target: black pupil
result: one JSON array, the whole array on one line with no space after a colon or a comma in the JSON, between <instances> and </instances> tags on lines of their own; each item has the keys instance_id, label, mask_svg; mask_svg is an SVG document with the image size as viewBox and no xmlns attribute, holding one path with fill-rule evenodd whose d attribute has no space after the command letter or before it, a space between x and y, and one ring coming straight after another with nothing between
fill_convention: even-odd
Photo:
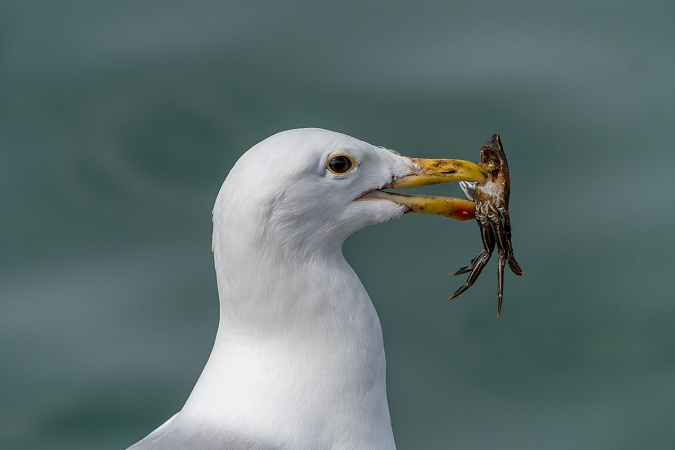
<instances>
[{"instance_id":1,"label":"black pupil","mask_svg":"<svg viewBox=\"0 0 675 450\"><path fill-rule=\"evenodd\" d=\"M332 158L329 162L329 166L332 171L338 173L343 173L347 171L351 168L352 163L351 163L350 159L344 156L339 156Z\"/></svg>"}]
</instances>

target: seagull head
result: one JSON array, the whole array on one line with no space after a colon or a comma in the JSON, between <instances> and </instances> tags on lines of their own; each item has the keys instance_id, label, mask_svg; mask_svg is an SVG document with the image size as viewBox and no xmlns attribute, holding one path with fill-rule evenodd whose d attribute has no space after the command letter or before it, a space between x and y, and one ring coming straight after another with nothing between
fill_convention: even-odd
<instances>
[{"instance_id":1,"label":"seagull head","mask_svg":"<svg viewBox=\"0 0 675 450\"><path fill-rule=\"evenodd\" d=\"M318 249L339 247L348 236L366 226L384 222L410 212L438 214L462 220L474 217L473 204L466 200L444 197L390 193L384 190L390 188L403 188L458 181L484 182L488 176L481 167L471 162L449 159L425 159L405 157L394 151L372 145L346 135L321 129L308 128L285 131L271 136L248 150L233 167L220 192L214 210L215 230L239 225L237 233L256 233L255 238L263 245L314 251Z\"/></svg>"}]
</instances>

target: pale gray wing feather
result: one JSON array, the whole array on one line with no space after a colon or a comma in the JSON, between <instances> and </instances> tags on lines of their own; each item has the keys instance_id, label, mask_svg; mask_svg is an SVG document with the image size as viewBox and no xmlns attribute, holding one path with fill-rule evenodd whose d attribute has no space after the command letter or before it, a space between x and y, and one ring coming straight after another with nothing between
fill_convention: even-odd
<instances>
[{"instance_id":1,"label":"pale gray wing feather","mask_svg":"<svg viewBox=\"0 0 675 450\"><path fill-rule=\"evenodd\" d=\"M277 443L263 442L253 436L231 433L224 431L213 434L210 429L191 428L189 431L180 425L179 412L166 422L142 440L128 448L127 450L252 450L287 450L284 446Z\"/></svg>"}]
</instances>

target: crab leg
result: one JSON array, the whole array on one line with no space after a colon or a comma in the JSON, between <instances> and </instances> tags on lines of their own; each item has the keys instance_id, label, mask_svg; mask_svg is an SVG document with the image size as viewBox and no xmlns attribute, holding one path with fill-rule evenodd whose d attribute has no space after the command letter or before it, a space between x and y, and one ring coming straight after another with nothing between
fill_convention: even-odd
<instances>
[{"instance_id":1,"label":"crab leg","mask_svg":"<svg viewBox=\"0 0 675 450\"><path fill-rule=\"evenodd\" d=\"M497 270L498 274L497 278L498 282L498 294L497 317L499 319L503 299L504 271L506 260L507 245L508 239L505 235L505 231L497 208L491 207L487 215L493 233L496 238L496 244L498 251L498 265Z\"/></svg>"},{"instance_id":2,"label":"crab leg","mask_svg":"<svg viewBox=\"0 0 675 450\"><path fill-rule=\"evenodd\" d=\"M505 260L505 256L504 252L500 249L498 259L498 294L497 317L498 319L500 316L503 299L504 274Z\"/></svg>"},{"instance_id":3,"label":"crab leg","mask_svg":"<svg viewBox=\"0 0 675 450\"><path fill-rule=\"evenodd\" d=\"M471 271L466 283L462 286L450 297L446 300L452 300L461 294L472 286L480 274L482 270L487 264L490 258L495 245L494 234L491 228L485 224L487 226L481 226L481 234L484 246L484 248L472 261L470 266L461 268L460 270L450 275L453 276Z\"/></svg>"},{"instance_id":4,"label":"crab leg","mask_svg":"<svg viewBox=\"0 0 675 450\"><path fill-rule=\"evenodd\" d=\"M511 231L510 218L508 210L504 205L500 205L498 209L503 221L503 233L505 246L506 256L509 266L513 273L519 276L523 275L523 272L516 260L514 254L511 241Z\"/></svg>"}]
</instances>

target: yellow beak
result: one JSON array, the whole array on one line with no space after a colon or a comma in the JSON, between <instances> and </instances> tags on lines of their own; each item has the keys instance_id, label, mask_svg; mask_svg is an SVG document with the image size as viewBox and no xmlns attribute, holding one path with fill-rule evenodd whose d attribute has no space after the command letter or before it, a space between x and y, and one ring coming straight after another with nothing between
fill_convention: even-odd
<instances>
[{"instance_id":1,"label":"yellow beak","mask_svg":"<svg viewBox=\"0 0 675 450\"><path fill-rule=\"evenodd\" d=\"M409 188L450 182L471 181L482 183L487 180L488 174L483 168L476 164L468 161L452 159L434 159L408 158L416 166L417 171L413 173L396 180L386 187L395 188Z\"/></svg>"},{"instance_id":2,"label":"yellow beak","mask_svg":"<svg viewBox=\"0 0 675 450\"><path fill-rule=\"evenodd\" d=\"M451 159L431 159L409 158L415 166L415 171L394 181L382 188L407 188L451 182L470 181L482 183L487 180L488 174L478 165L467 161ZM364 195L359 199L385 199L403 205L406 209L406 213L419 213L440 215L460 220L470 219L475 217L474 203L468 200L450 197L394 193L377 190Z\"/></svg>"}]
</instances>

